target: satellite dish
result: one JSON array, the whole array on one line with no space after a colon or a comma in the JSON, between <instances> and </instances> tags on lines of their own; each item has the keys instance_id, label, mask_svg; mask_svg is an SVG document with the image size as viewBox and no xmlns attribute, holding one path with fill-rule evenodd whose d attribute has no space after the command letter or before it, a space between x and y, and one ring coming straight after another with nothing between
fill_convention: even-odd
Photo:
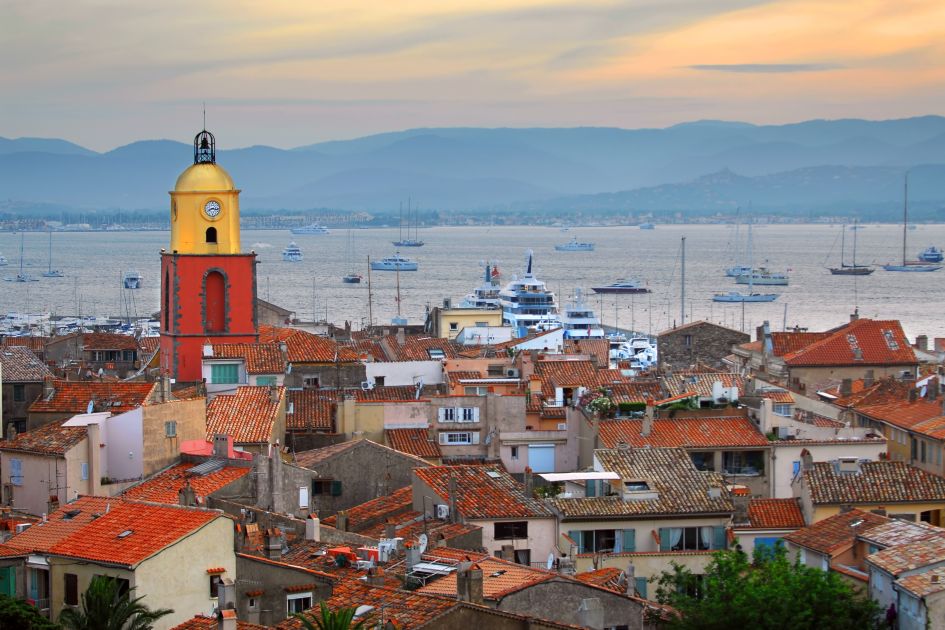
<instances>
[{"instance_id":1,"label":"satellite dish","mask_svg":"<svg viewBox=\"0 0 945 630\"><path fill-rule=\"evenodd\" d=\"M428 538L426 534L421 533L418 538L418 547L421 554L425 552L428 544Z\"/></svg>"},{"instance_id":2,"label":"satellite dish","mask_svg":"<svg viewBox=\"0 0 945 630\"><path fill-rule=\"evenodd\" d=\"M553 552L549 554L546 564L546 569L550 571L553 567L555 558Z\"/></svg>"},{"instance_id":3,"label":"satellite dish","mask_svg":"<svg viewBox=\"0 0 945 630\"><path fill-rule=\"evenodd\" d=\"M87 406L87 410L86 413L89 414L93 413L94 408L94 404L92 400L90 400Z\"/></svg>"}]
</instances>

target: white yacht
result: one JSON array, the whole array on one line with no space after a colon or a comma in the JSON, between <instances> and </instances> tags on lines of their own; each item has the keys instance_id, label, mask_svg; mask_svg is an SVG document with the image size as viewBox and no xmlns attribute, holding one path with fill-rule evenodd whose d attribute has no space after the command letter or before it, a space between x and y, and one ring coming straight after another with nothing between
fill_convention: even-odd
<instances>
[{"instance_id":1,"label":"white yacht","mask_svg":"<svg viewBox=\"0 0 945 630\"><path fill-rule=\"evenodd\" d=\"M308 225L291 229L291 233L301 235L324 234L330 234L328 228L322 225L313 223Z\"/></svg>"},{"instance_id":2,"label":"white yacht","mask_svg":"<svg viewBox=\"0 0 945 630\"><path fill-rule=\"evenodd\" d=\"M123 274L122 281L123 287L126 289L140 289L142 285L142 276L137 270L129 270Z\"/></svg>"},{"instance_id":3,"label":"white yacht","mask_svg":"<svg viewBox=\"0 0 945 630\"><path fill-rule=\"evenodd\" d=\"M417 271L419 263L401 255L398 251L392 256L387 257L377 261L371 261L370 266L371 270L378 271Z\"/></svg>"},{"instance_id":4,"label":"white yacht","mask_svg":"<svg viewBox=\"0 0 945 630\"><path fill-rule=\"evenodd\" d=\"M581 288L576 288L574 301L566 305L560 318L561 324L564 329L564 337L572 339L604 339L605 335L601 322L592 309L585 304Z\"/></svg>"},{"instance_id":5,"label":"white yacht","mask_svg":"<svg viewBox=\"0 0 945 630\"><path fill-rule=\"evenodd\" d=\"M0 266L6 266L8 265L8 261L6 257L1 254L0 255Z\"/></svg>"},{"instance_id":6,"label":"white yacht","mask_svg":"<svg viewBox=\"0 0 945 630\"><path fill-rule=\"evenodd\" d=\"M786 274L779 272L773 272L763 267L752 270L751 272L736 275L735 284L749 284L750 280L752 285L782 286L788 286L789 282L789 278Z\"/></svg>"},{"instance_id":7,"label":"white yacht","mask_svg":"<svg viewBox=\"0 0 945 630\"><path fill-rule=\"evenodd\" d=\"M555 245L555 250L560 251L594 251L594 243L586 242L578 242L576 237L572 237L571 241L565 244Z\"/></svg>"},{"instance_id":8,"label":"white yacht","mask_svg":"<svg viewBox=\"0 0 945 630\"><path fill-rule=\"evenodd\" d=\"M499 309L499 293L500 289L499 280L500 275L498 267L495 263L486 261L484 264L485 269L483 283L464 297L459 306L461 308L488 309Z\"/></svg>"},{"instance_id":9,"label":"white yacht","mask_svg":"<svg viewBox=\"0 0 945 630\"><path fill-rule=\"evenodd\" d=\"M549 330L560 326L557 301L554 293L546 288L546 284L536 278L533 273L533 252L528 250L526 272L522 278L514 278L499 293L498 301L503 313L503 323L513 327L517 336L525 336L530 328L540 330Z\"/></svg>"},{"instance_id":10,"label":"white yacht","mask_svg":"<svg viewBox=\"0 0 945 630\"><path fill-rule=\"evenodd\" d=\"M655 341L646 336L635 336L628 340L611 349L611 359L618 361L629 361L632 370L640 370L645 369L653 365L657 362L657 347Z\"/></svg>"},{"instance_id":11,"label":"white yacht","mask_svg":"<svg viewBox=\"0 0 945 630\"><path fill-rule=\"evenodd\" d=\"M286 262L301 262L303 259L303 253L294 241L289 243L289 245L284 248L282 252L282 259Z\"/></svg>"}]
</instances>

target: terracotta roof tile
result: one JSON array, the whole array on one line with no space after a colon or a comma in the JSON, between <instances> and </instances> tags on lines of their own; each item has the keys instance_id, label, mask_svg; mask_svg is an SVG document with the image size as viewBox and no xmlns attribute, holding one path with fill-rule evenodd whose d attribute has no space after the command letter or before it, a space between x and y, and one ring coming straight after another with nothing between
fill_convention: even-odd
<instances>
[{"instance_id":1,"label":"terracotta roof tile","mask_svg":"<svg viewBox=\"0 0 945 630\"><path fill-rule=\"evenodd\" d=\"M53 376L49 369L39 359L28 347L13 347L6 347L0 350L0 365L4 383L41 382Z\"/></svg>"},{"instance_id":2,"label":"terracotta roof tile","mask_svg":"<svg viewBox=\"0 0 945 630\"><path fill-rule=\"evenodd\" d=\"M417 336L409 335L405 336L403 345L399 344L395 335L391 335L382 339L380 343L389 361L427 361L439 358L453 359L457 358L456 350L448 339L426 336ZM443 356L437 357L438 353Z\"/></svg>"},{"instance_id":3,"label":"terracotta roof tile","mask_svg":"<svg viewBox=\"0 0 945 630\"><path fill-rule=\"evenodd\" d=\"M856 406L856 412L878 421L885 422L904 429L911 429L917 425L942 415L942 407L940 403L922 399L911 402L900 401L878 404Z\"/></svg>"},{"instance_id":4,"label":"terracotta roof tile","mask_svg":"<svg viewBox=\"0 0 945 630\"><path fill-rule=\"evenodd\" d=\"M574 574L574 578L580 581L618 592L625 592L625 588L618 586L617 581L622 571L615 567L607 567L605 568Z\"/></svg>"},{"instance_id":5,"label":"terracotta roof tile","mask_svg":"<svg viewBox=\"0 0 945 630\"><path fill-rule=\"evenodd\" d=\"M330 391L289 389L288 394L288 402L291 407L291 413L287 408L286 421L286 430L330 432L334 431L334 411L337 398L337 393Z\"/></svg>"},{"instance_id":6,"label":"terracotta roof tile","mask_svg":"<svg viewBox=\"0 0 945 630\"><path fill-rule=\"evenodd\" d=\"M30 413L66 413L75 414L86 413L89 402L94 400L96 410L108 410L114 414L126 412L148 403L156 384L147 382L130 382L70 381L57 380L52 382L53 393L40 398L29 406Z\"/></svg>"},{"instance_id":7,"label":"terracotta roof tile","mask_svg":"<svg viewBox=\"0 0 945 630\"><path fill-rule=\"evenodd\" d=\"M914 542L893 546L868 556L868 562L894 576L907 571L937 563L945 562L945 536L932 536Z\"/></svg>"},{"instance_id":8,"label":"terracotta roof tile","mask_svg":"<svg viewBox=\"0 0 945 630\"><path fill-rule=\"evenodd\" d=\"M808 366L871 365L891 366L900 365L909 366L917 363L914 351L906 338L898 320L873 320L861 318L841 328L835 332L800 349L784 354L782 358L786 364L792 367Z\"/></svg>"},{"instance_id":9,"label":"terracotta roof tile","mask_svg":"<svg viewBox=\"0 0 945 630\"><path fill-rule=\"evenodd\" d=\"M113 333L75 333L81 337L81 343L84 350L139 350L139 346L137 340L132 336Z\"/></svg>"},{"instance_id":10,"label":"terracotta roof tile","mask_svg":"<svg viewBox=\"0 0 945 630\"><path fill-rule=\"evenodd\" d=\"M623 403L636 402L636 403L659 399L663 397L662 387L658 381L654 380L645 380L637 379L632 382L618 383L610 383L605 386L612 392L611 399L615 404Z\"/></svg>"},{"instance_id":11,"label":"terracotta roof tile","mask_svg":"<svg viewBox=\"0 0 945 630\"><path fill-rule=\"evenodd\" d=\"M564 339L564 354L576 355L574 354L596 356L599 365L607 365L610 358L610 342L606 339L569 339Z\"/></svg>"},{"instance_id":12,"label":"terracotta roof tile","mask_svg":"<svg viewBox=\"0 0 945 630\"><path fill-rule=\"evenodd\" d=\"M360 402L399 401L412 401L416 399L416 387L411 385L405 386L387 386L375 387L366 390L362 389L353 389L343 391L347 395L353 395Z\"/></svg>"},{"instance_id":13,"label":"terracotta roof tile","mask_svg":"<svg viewBox=\"0 0 945 630\"><path fill-rule=\"evenodd\" d=\"M102 514L112 506L120 503L122 499L93 496L82 496L77 499L62 506L57 510L48 515L46 522L36 523L20 533L16 534L7 541L8 546L31 552L45 552L62 540L83 527Z\"/></svg>"},{"instance_id":14,"label":"terracotta roof tile","mask_svg":"<svg viewBox=\"0 0 945 630\"><path fill-rule=\"evenodd\" d=\"M239 467L227 466L205 475L201 475L190 472L196 465L192 463L182 463L155 475L143 482L127 489L122 496L129 499L134 499L158 503L178 504L179 498L179 492L188 481L199 498L205 498L212 493L247 475L252 469L248 467Z\"/></svg>"},{"instance_id":15,"label":"terracotta roof tile","mask_svg":"<svg viewBox=\"0 0 945 630\"><path fill-rule=\"evenodd\" d=\"M670 396L674 396L690 392L695 392L705 398L713 396L713 383L720 382L725 388L737 387L740 393L745 392L746 377L736 373L724 373L710 372L702 373L684 372L680 373L676 372L663 377L663 384Z\"/></svg>"},{"instance_id":16,"label":"terracotta roof tile","mask_svg":"<svg viewBox=\"0 0 945 630\"><path fill-rule=\"evenodd\" d=\"M413 428L385 430L385 435L388 445L396 450L420 457L425 458L438 459L442 457L442 453L436 440L432 438L429 429Z\"/></svg>"},{"instance_id":17,"label":"terracotta roof tile","mask_svg":"<svg viewBox=\"0 0 945 630\"><path fill-rule=\"evenodd\" d=\"M29 349L38 355L44 353L46 345L51 337L41 336L28 336L14 337L4 336L2 339L2 346L6 348L11 347L24 347Z\"/></svg>"},{"instance_id":18,"label":"terracotta roof tile","mask_svg":"<svg viewBox=\"0 0 945 630\"><path fill-rule=\"evenodd\" d=\"M805 521L797 498L788 499L753 499L749 501L748 514L749 520L752 528L769 529L780 529L801 528L805 526Z\"/></svg>"},{"instance_id":19,"label":"terracotta roof tile","mask_svg":"<svg viewBox=\"0 0 945 630\"><path fill-rule=\"evenodd\" d=\"M586 498L561 498L550 501L566 520L580 520L663 514L731 513L735 509L722 477L716 473L698 471L686 451L678 448L637 448L631 449L595 450L595 458L600 466L594 468L600 471L616 472L623 481L645 481L650 489L657 495L653 498L625 500L621 494ZM710 488L718 489L718 496L710 496Z\"/></svg>"},{"instance_id":20,"label":"terracotta roof tile","mask_svg":"<svg viewBox=\"0 0 945 630\"><path fill-rule=\"evenodd\" d=\"M259 330L259 342L264 343L271 343L286 342L288 354L288 362L295 363L357 362L357 353L346 347L340 345L335 341L297 329L260 325Z\"/></svg>"},{"instance_id":21,"label":"terracotta roof tile","mask_svg":"<svg viewBox=\"0 0 945 630\"><path fill-rule=\"evenodd\" d=\"M763 398L771 400L774 404L793 404L796 402L793 395L789 390L766 388L756 392L756 394Z\"/></svg>"},{"instance_id":22,"label":"terracotta roof tile","mask_svg":"<svg viewBox=\"0 0 945 630\"><path fill-rule=\"evenodd\" d=\"M381 496L346 510L348 517L348 530L357 533L365 527L370 526L377 522L382 522L386 519L400 513L410 510L412 506L412 488L409 486L399 489L390 494ZM336 516L332 515L322 521L327 525L335 526Z\"/></svg>"},{"instance_id":23,"label":"terracotta roof tile","mask_svg":"<svg viewBox=\"0 0 945 630\"><path fill-rule=\"evenodd\" d=\"M945 590L945 567L938 567L933 569L920 573L900 578L895 584L896 587L909 592L919 598L924 598L928 596Z\"/></svg>"},{"instance_id":24,"label":"terracotta roof tile","mask_svg":"<svg viewBox=\"0 0 945 630\"><path fill-rule=\"evenodd\" d=\"M207 439L212 440L215 434L224 434L232 436L235 444L247 444L269 442L273 437L273 427L278 416L280 407L285 398L285 387L276 387L276 401L272 400L269 386L239 386L235 394L216 396L209 404L207 410Z\"/></svg>"},{"instance_id":25,"label":"terracotta roof tile","mask_svg":"<svg viewBox=\"0 0 945 630\"><path fill-rule=\"evenodd\" d=\"M70 427L62 426L63 422L52 422L30 431L16 435L15 440L0 440L0 451L9 451L61 456L84 440L87 436L87 430L85 426L77 427Z\"/></svg>"},{"instance_id":26,"label":"terracotta roof tile","mask_svg":"<svg viewBox=\"0 0 945 630\"><path fill-rule=\"evenodd\" d=\"M898 461L861 462L857 473L838 472L837 462L815 462L810 470L803 471L804 480L810 490L811 499L814 504L881 504L906 502L945 501L945 478Z\"/></svg>"},{"instance_id":27,"label":"terracotta roof tile","mask_svg":"<svg viewBox=\"0 0 945 630\"><path fill-rule=\"evenodd\" d=\"M945 529L940 528L924 522L912 522L899 519L891 519L888 523L872 528L865 532L859 533L859 538L877 546L883 548L914 542L934 536L945 536Z\"/></svg>"},{"instance_id":28,"label":"terracotta roof tile","mask_svg":"<svg viewBox=\"0 0 945 630\"><path fill-rule=\"evenodd\" d=\"M0 543L0 558L6 558L24 556L28 554L28 552L24 550L15 548L5 544Z\"/></svg>"},{"instance_id":29,"label":"terracotta roof tile","mask_svg":"<svg viewBox=\"0 0 945 630\"><path fill-rule=\"evenodd\" d=\"M247 373L252 375L263 374L283 374L286 370L286 360L277 343L241 343L237 344L213 344L212 349L212 355L204 358L240 358L245 361Z\"/></svg>"},{"instance_id":30,"label":"terracotta roof tile","mask_svg":"<svg viewBox=\"0 0 945 630\"><path fill-rule=\"evenodd\" d=\"M798 351L809 346L814 343L830 336L831 332L772 332L772 351L775 356L783 356L790 353ZM762 351L762 342L759 341L758 351Z\"/></svg>"},{"instance_id":31,"label":"terracotta roof tile","mask_svg":"<svg viewBox=\"0 0 945 630\"><path fill-rule=\"evenodd\" d=\"M220 626L219 620L215 617L210 617L198 615L170 629L172 630L218 630ZM268 630L269 626L264 626L238 620L236 626L237 630Z\"/></svg>"},{"instance_id":32,"label":"terracotta roof tile","mask_svg":"<svg viewBox=\"0 0 945 630\"><path fill-rule=\"evenodd\" d=\"M483 595L485 599L498 600L509 594L549 580L554 578L558 575L552 572L534 568L495 558L484 558L475 562L483 572ZM452 572L447 575L431 581L415 592L455 597L457 592L457 572Z\"/></svg>"},{"instance_id":33,"label":"terracotta roof tile","mask_svg":"<svg viewBox=\"0 0 945 630\"><path fill-rule=\"evenodd\" d=\"M828 555L832 555L837 551L852 545L856 535L860 535L874 528L889 522L889 518L855 509L850 511L832 516L785 535L784 540L813 550ZM855 528L851 525L859 523Z\"/></svg>"},{"instance_id":34,"label":"terracotta roof tile","mask_svg":"<svg viewBox=\"0 0 945 630\"><path fill-rule=\"evenodd\" d=\"M160 336L154 336L152 337L141 337L138 341L141 350L145 356L149 357L159 350L160 346Z\"/></svg>"},{"instance_id":35,"label":"terracotta roof tile","mask_svg":"<svg viewBox=\"0 0 945 630\"><path fill-rule=\"evenodd\" d=\"M427 485L445 502L449 501L449 480L451 476L456 479L457 498L456 505L460 514L470 520L521 517L541 518L553 516L548 508L539 500L525 495L524 487L503 470L496 467L459 465L457 466L436 466L414 469L414 474Z\"/></svg>"},{"instance_id":36,"label":"terracotta roof tile","mask_svg":"<svg viewBox=\"0 0 945 630\"><path fill-rule=\"evenodd\" d=\"M655 419L650 434L644 438L642 434L644 421L640 419L622 420L604 420L600 422L600 438L603 445L608 448L617 448L621 442L634 447L652 446L657 447L711 448L728 447L767 447L769 443L750 420L744 417L730 417L718 417Z\"/></svg>"},{"instance_id":37,"label":"terracotta roof tile","mask_svg":"<svg viewBox=\"0 0 945 630\"><path fill-rule=\"evenodd\" d=\"M117 501L107 513L88 523L50 548L50 554L133 567L173 543L205 526L217 518L225 518L220 512L176 506L162 506L131 501Z\"/></svg>"},{"instance_id":38,"label":"terracotta roof tile","mask_svg":"<svg viewBox=\"0 0 945 630\"><path fill-rule=\"evenodd\" d=\"M940 440L945 440L945 416L940 415L915 424L911 429L913 432Z\"/></svg>"},{"instance_id":39,"label":"terracotta roof tile","mask_svg":"<svg viewBox=\"0 0 945 630\"><path fill-rule=\"evenodd\" d=\"M301 467L311 468L337 456L341 456L350 449L366 447L397 454L400 457L415 461L417 466L423 467L429 465L426 461L410 454L397 451L389 447L367 439L345 441L324 447L295 453L295 463Z\"/></svg>"}]
</instances>

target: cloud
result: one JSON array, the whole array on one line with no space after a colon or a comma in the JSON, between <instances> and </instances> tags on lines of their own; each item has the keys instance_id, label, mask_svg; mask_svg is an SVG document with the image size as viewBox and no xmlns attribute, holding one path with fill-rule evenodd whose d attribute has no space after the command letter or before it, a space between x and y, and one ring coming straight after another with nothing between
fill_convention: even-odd
<instances>
[{"instance_id":1,"label":"cloud","mask_svg":"<svg viewBox=\"0 0 945 630\"><path fill-rule=\"evenodd\" d=\"M820 63L816 64L701 64L687 66L691 70L737 73L785 73L818 72L840 69L845 67L839 64Z\"/></svg>"}]
</instances>

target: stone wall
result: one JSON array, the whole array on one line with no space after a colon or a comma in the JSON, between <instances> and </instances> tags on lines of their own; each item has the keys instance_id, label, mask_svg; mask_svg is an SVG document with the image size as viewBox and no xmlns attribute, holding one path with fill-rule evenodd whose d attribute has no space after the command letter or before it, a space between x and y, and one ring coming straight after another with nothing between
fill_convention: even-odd
<instances>
[{"instance_id":1,"label":"stone wall","mask_svg":"<svg viewBox=\"0 0 945 630\"><path fill-rule=\"evenodd\" d=\"M720 366L723 358L732 353L732 346L746 343L751 340L749 335L741 332L707 322L697 322L659 334L657 343L660 369L685 369L697 363L702 363L712 366Z\"/></svg>"}]
</instances>

